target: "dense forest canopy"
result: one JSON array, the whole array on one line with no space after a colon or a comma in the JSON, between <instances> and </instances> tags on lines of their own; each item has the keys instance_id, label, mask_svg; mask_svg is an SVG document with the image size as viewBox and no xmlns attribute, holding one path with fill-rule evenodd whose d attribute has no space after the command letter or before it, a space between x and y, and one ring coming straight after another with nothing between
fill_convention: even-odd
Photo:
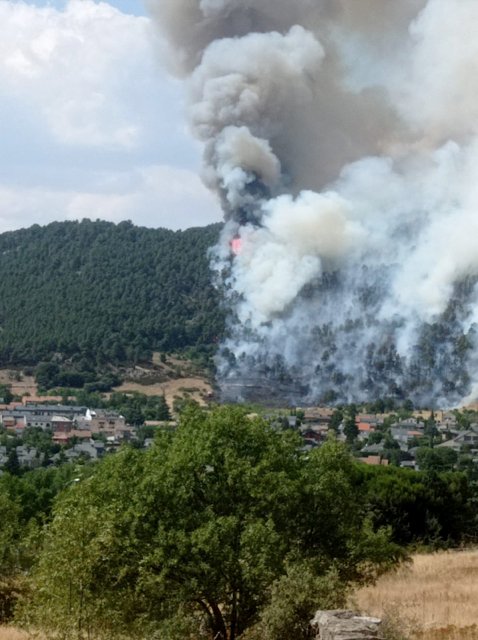
<instances>
[{"instance_id":1,"label":"dense forest canopy","mask_svg":"<svg viewBox=\"0 0 478 640\"><path fill-rule=\"evenodd\" d=\"M34 364L59 352L64 358L86 359L100 365L104 362L118 363L145 359L154 350L174 351L189 348L206 350L214 344L223 327L223 318L218 308L217 294L211 284L207 251L215 243L220 225L176 231L135 227L130 221L116 224L103 221L82 220L56 223L0 234L0 364Z\"/></svg>"}]
</instances>

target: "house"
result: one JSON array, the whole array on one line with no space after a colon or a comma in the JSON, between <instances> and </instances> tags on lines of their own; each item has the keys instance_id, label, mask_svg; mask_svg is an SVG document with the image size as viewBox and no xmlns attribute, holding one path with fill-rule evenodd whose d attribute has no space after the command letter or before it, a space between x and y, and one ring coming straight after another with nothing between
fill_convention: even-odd
<instances>
[{"instance_id":1,"label":"house","mask_svg":"<svg viewBox=\"0 0 478 640\"><path fill-rule=\"evenodd\" d=\"M77 430L73 429L69 431L58 431L54 432L52 436L52 440L54 443L64 445L74 439L81 441L89 441L92 436L92 432L84 430Z\"/></svg>"},{"instance_id":2,"label":"house","mask_svg":"<svg viewBox=\"0 0 478 640\"><path fill-rule=\"evenodd\" d=\"M93 433L102 433L108 435L113 435L122 433L125 431L126 421L124 417L117 412L97 409L98 410L90 411L89 427Z\"/></svg>"},{"instance_id":3,"label":"house","mask_svg":"<svg viewBox=\"0 0 478 640\"><path fill-rule=\"evenodd\" d=\"M45 415L28 414L23 416L23 423L25 427L34 428L39 428L45 431L52 428L51 416Z\"/></svg>"},{"instance_id":4,"label":"house","mask_svg":"<svg viewBox=\"0 0 478 640\"><path fill-rule=\"evenodd\" d=\"M403 468L407 468L413 470L418 470L418 466L415 460L405 460L400 462L400 467Z\"/></svg>"},{"instance_id":5,"label":"house","mask_svg":"<svg viewBox=\"0 0 478 640\"><path fill-rule=\"evenodd\" d=\"M104 443L96 441L90 440L90 441L78 444L65 451L65 456L70 460L83 456L85 456L93 460L96 460L102 457L105 453L105 447Z\"/></svg>"},{"instance_id":6,"label":"house","mask_svg":"<svg viewBox=\"0 0 478 640\"><path fill-rule=\"evenodd\" d=\"M73 429L74 423L73 425L73 420L69 418L64 416L55 415L51 417L51 422L52 428L54 433L70 433Z\"/></svg>"},{"instance_id":7,"label":"house","mask_svg":"<svg viewBox=\"0 0 478 640\"><path fill-rule=\"evenodd\" d=\"M369 456L364 458L360 458L359 460L364 463L368 465L377 466L388 466L389 462L387 459L383 458L379 455L375 456L371 455Z\"/></svg>"},{"instance_id":8,"label":"house","mask_svg":"<svg viewBox=\"0 0 478 640\"><path fill-rule=\"evenodd\" d=\"M450 448L456 451L460 451L465 446L473 447L478 445L478 434L475 430L471 429L470 430L459 432L457 436L452 439L439 444L438 447L446 448Z\"/></svg>"},{"instance_id":9,"label":"house","mask_svg":"<svg viewBox=\"0 0 478 640\"><path fill-rule=\"evenodd\" d=\"M69 418L73 420L77 417L86 415L87 408L83 407L63 405L56 404L52 405L42 404L28 404L21 407L21 412L26 416L32 415L43 416L47 416L60 415Z\"/></svg>"},{"instance_id":10,"label":"house","mask_svg":"<svg viewBox=\"0 0 478 640\"><path fill-rule=\"evenodd\" d=\"M431 419L433 417L436 423L442 423L444 419L445 412L441 410L415 410L412 415L415 420L424 422Z\"/></svg>"},{"instance_id":11,"label":"house","mask_svg":"<svg viewBox=\"0 0 478 640\"><path fill-rule=\"evenodd\" d=\"M302 421L303 424L308 423L325 424L329 424L332 416L334 412L334 409L329 407L306 407L308 408L301 409L304 414Z\"/></svg>"},{"instance_id":12,"label":"house","mask_svg":"<svg viewBox=\"0 0 478 640\"><path fill-rule=\"evenodd\" d=\"M399 427L411 429L424 429L425 423L416 418L412 417L413 418L408 418L400 421L393 424L392 427Z\"/></svg>"},{"instance_id":13,"label":"house","mask_svg":"<svg viewBox=\"0 0 478 640\"><path fill-rule=\"evenodd\" d=\"M3 426L7 429L12 429L16 426L17 422L17 417L7 412L3 412L0 416L0 421Z\"/></svg>"},{"instance_id":14,"label":"house","mask_svg":"<svg viewBox=\"0 0 478 640\"><path fill-rule=\"evenodd\" d=\"M406 444L415 438L419 438L424 436L424 431L416 428L411 428L401 423L397 426L392 426L390 432L393 439L399 443Z\"/></svg>"},{"instance_id":15,"label":"house","mask_svg":"<svg viewBox=\"0 0 478 640\"><path fill-rule=\"evenodd\" d=\"M366 423L371 425L375 427L375 426L383 424L384 420L383 415L379 414L358 414L356 417L356 421L359 423Z\"/></svg>"},{"instance_id":16,"label":"house","mask_svg":"<svg viewBox=\"0 0 478 640\"><path fill-rule=\"evenodd\" d=\"M323 442L325 436L317 430L308 428L304 431L300 432L305 441L316 444Z\"/></svg>"},{"instance_id":17,"label":"house","mask_svg":"<svg viewBox=\"0 0 478 640\"><path fill-rule=\"evenodd\" d=\"M10 404L6 405L1 405L6 408L4 409L7 411L14 411L22 408L22 403L18 402L11 402Z\"/></svg>"},{"instance_id":18,"label":"house","mask_svg":"<svg viewBox=\"0 0 478 640\"><path fill-rule=\"evenodd\" d=\"M375 428L371 423L367 422L359 422L357 423L358 433L358 439L363 441L364 440L369 437L369 435L375 431Z\"/></svg>"},{"instance_id":19,"label":"house","mask_svg":"<svg viewBox=\"0 0 478 640\"><path fill-rule=\"evenodd\" d=\"M35 468L41 466L44 458L44 454L35 448L24 445L16 446L16 451L18 459L20 466L31 468Z\"/></svg>"},{"instance_id":20,"label":"house","mask_svg":"<svg viewBox=\"0 0 478 640\"><path fill-rule=\"evenodd\" d=\"M367 445L361 449L361 453L363 454L372 455L380 455L384 452L385 448L383 442L379 443Z\"/></svg>"}]
</instances>

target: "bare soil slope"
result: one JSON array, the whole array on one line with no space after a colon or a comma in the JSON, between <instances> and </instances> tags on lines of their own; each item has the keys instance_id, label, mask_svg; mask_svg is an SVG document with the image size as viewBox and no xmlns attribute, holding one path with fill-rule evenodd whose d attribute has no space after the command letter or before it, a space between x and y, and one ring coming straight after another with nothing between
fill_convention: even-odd
<instances>
[{"instance_id":1,"label":"bare soil slope","mask_svg":"<svg viewBox=\"0 0 478 640\"><path fill-rule=\"evenodd\" d=\"M37 386L34 377L25 375L16 370L6 369L0 369L0 384L11 385L11 392L15 395L22 396L26 395L37 396Z\"/></svg>"},{"instance_id":2,"label":"bare soil slope","mask_svg":"<svg viewBox=\"0 0 478 640\"><path fill-rule=\"evenodd\" d=\"M154 353L152 366L135 367L121 373L124 380L123 384L114 390L125 393L132 392L138 392L148 395L164 395L171 410L175 400L186 398L192 399L204 406L213 394L213 388L205 372L190 361L169 355L161 357L160 353Z\"/></svg>"}]
</instances>

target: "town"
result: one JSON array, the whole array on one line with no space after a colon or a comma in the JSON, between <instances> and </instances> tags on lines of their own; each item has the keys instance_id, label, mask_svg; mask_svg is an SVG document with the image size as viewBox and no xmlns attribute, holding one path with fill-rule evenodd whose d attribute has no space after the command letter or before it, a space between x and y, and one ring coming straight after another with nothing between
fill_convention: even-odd
<instances>
[{"instance_id":1,"label":"town","mask_svg":"<svg viewBox=\"0 0 478 640\"><path fill-rule=\"evenodd\" d=\"M393 465L416 470L459 470L471 473L478 470L478 412L471 408L460 410L414 410L409 406L387 409L379 403L362 407L347 405L339 408L325 407L289 408L261 414L276 428L289 428L299 432L304 442L303 449L308 450L321 446L331 434L349 444L356 458L367 465ZM26 396L0 405L0 472L25 470L76 461L96 461L127 443L138 448L147 448L152 445L156 431L162 429L174 429L177 424L178 411L169 412L163 397L155 399L162 409L161 419L145 419L141 412L125 415L115 409L62 403L60 396ZM371 408L382 411L362 411ZM137 395L135 400L141 402L141 396ZM259 415L252 411L251 416Z\"/></svg>"}]
</instances>

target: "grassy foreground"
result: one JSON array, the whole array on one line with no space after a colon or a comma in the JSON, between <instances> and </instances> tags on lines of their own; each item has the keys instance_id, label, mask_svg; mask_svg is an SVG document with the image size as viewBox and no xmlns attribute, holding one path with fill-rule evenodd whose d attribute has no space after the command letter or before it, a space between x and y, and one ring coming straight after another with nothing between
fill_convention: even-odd
<instances>
[{"instance_id":1,"label":"grassy foreground","mask_svg":"<svg viewBox=\"0 0 478 640\"><path fill-rule=\"evenodd\" d=\"M28 636L24 633L12 627L0 626L0 640L27 640Z\"/></svg>"},{"instance_id":2,"label":"grassy foreground","mask_svg":"<svg viewBox=\"0 0 478 640\"><path fill-rule=\"evenodd\" d=\"M380 617L388 616L402 621L404 635L414 640L478 640L478 549L465 551L445 552L423 555L415 555L411 564L381 578L376 585L362 589L355 594L354 603L357 608L366 613Z\"/></svg>"},{"instance_id":3,"label":"grassy foreground","mask_svg":"<svg viewBox=\"0 0 478 640\"><path fill-rule=\"evenodd\" d=\"M354 596L353 607L366 613L380 617L390 617L403 633L403 637L413 640L478 640L478 550L469 550L420 555L415 555L411 564L403 567L395 572L382 576L376 585L359 590ZM28 636L14 627L0 627L0 640L27 640Z\"/></svg>"},{"instance_id":4,"label":"grassy foreground","mask_svg":"<svg viewBox=\"0 0 478 640\"><path fill-rule=\"evenodd\" d=\"M395 621L405 637L411 640L478 640L478 549L467 551L443 552L423 555L415 555L411 564L381 578L376 585L359 590L354 597L353 606L366 613L380 617L389 617ZM0 640L27 640L27 635L12 627L0 627Z\"/></svg>"}]
</instances>

